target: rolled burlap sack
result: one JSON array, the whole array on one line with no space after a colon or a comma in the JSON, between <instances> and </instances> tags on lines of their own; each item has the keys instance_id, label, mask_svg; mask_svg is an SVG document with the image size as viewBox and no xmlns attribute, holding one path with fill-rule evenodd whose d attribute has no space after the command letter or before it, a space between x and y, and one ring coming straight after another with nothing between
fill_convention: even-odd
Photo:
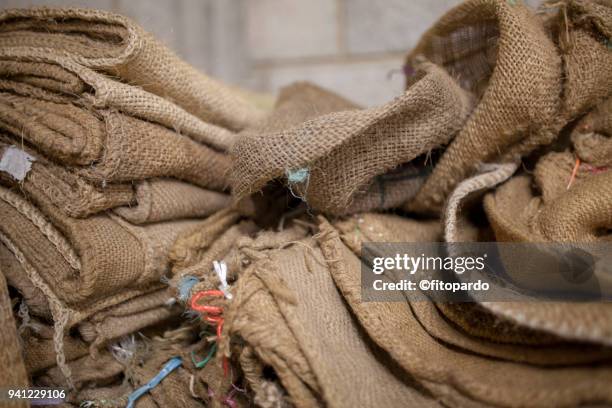
<instances>
[{"instance_id":1,"label":"rolled burlap sack","mask_svg":"<svg viewBox=\"0 0 612 408\"><path fill-rule=\"evenodd\" d=\"M238 130L250 124L260 116L261 112L243 98L242 94L204 75L178 57L135 23L125 17L101 10L33 8L4 10L0 16L0 48L25 46L39 49L32 53L34 57L53 54L68 58L83 66L92 68L120 78L125 82L139 86L152 93L174 101L185 110L210 123L215 123L234 130ZM152 98L138 99L137 95L127 93L123 96L133 104L147 105L156 103Z\"/></svg>"}]
</instances>

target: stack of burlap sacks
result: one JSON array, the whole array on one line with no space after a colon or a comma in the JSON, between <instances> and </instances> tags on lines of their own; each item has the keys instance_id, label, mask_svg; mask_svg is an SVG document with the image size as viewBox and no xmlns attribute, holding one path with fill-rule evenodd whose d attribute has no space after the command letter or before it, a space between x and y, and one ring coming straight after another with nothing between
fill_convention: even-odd
<instances>
[{"instance_id":1,"label":"stack of burlap sacks","mask_svg":"<svg viewBox=\"0 0 612 408\"><path fill-rule=\"evenodd\" d=\"M126 19L97 12L34 10L4 13L0 32L2 101L0 118L6 149L19 150L34 158L22 181L2 173L1 268L16 304L3 305L3 318L20 329L6 344L20 345L26 368L13 356L14 382L73 386L70 402L98 406L125 406L133 390L154 378L170 358L180 356L183 365L136 401L135 406L377 407L381 406L560 407L612 405L612 308L608 303L518 302L447 303L425 302L361 302L361 249L363 242L610 242L612 224L612 15L610 0L567 0L543 5L537 13L519 0L470 0L449 11L426 32L406 60L406 93L383 106L365 109L314 85L299 83L283 89L272 112L264 117L236 92L195 73ZM221 191L231 186L233 203Z\"/></svg>"},{"instance_id":2,"label":"stack of burlap sacks","mask_svg":"<svg viewBox=\"0 0 612 408\"><path fill-rule=\"evenodd\" d=\"M175 353L175 344L167 349L147 343L147 352L140 351L142 337L123 337L143 331L149 337L161 336L163 345L176 337L163 331L178 329L183 311L167 294L167 276L170 272L170 250L176 238L198 227L201 220L230 206L228 175L231 161L228 152L238 132L256 121L263 113L256 98L208 78L184 62L132 21L114 14L90 10L43 9L2 11L0 17L0 268L11 290L21 347L10 346L11 360L22 354L32 384L70 388L70 402L103 399L123 407L130 392L150 380ZM187 394L178 398L161 389L138 403L170 407L188 396L188 381L174 386ZM189 360L189 344L196 343L198 328L187 323L176 340ZM124 346L115 344L119 338Z\"/></svg>"}]
</instances>

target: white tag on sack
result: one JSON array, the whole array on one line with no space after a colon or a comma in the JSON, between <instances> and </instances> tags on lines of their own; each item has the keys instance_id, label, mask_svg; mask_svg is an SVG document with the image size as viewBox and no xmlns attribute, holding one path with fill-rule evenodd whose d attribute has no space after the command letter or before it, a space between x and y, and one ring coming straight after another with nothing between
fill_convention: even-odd
<instances>
[{"instance_id":1,"label":"white tag on sack","mask_svg":"<svg viewBox=\"0 0 612 408\"><path fill-rule=\"evenodd\" d=\"M222 291L227 299L232 299L232 295L229 291L229 286L227 282L227 264L223 261L213 261L214 270L215 270L221 283L218 288Z\"/></svg>"},{"instance_id":2,"label":"white tag on sack","mask_svg":"<svg viewBox=\"0 0 612 408\"><path fill-rule=\"evenodd\" d=\"M30 170L33 162L35 158L24 151L14 146L9 146L4 152L0 160L0 171L3 171L11 175L16 181L22 181Z\"/></svg>"}]
</instances>

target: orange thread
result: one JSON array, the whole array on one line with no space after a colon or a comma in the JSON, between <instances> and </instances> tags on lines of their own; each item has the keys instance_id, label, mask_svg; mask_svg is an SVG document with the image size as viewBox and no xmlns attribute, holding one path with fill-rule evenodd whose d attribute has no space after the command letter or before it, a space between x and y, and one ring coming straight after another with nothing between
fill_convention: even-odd
<instances>
[{"instance_id":1,"label":"orange thread","mask_svg":"<svg viewBox=\"0 0 612 408\"><path fill-rule=\"evenodd\" d=\"M212 325L216 326L216 331L217 343L220 343L224 322L224 318L222 317L223 311L222 307L206 305L202 305L198 303L201 299L206 297L219 298L224 298L225 294L220 290L207 290L195 293L190 301L190 305L193 310L203 313L205 313L204 320ZM227 377L229 370L228 358L224 356L222 360L223 364L224 375Z\"/></svg>"},{"instance_id":2,"label":"orange thread","mask_svg":"<svg viewBox=\"0 0 612 408\"><path fill-rule=\"evenodd\" d=\"M575 179L579 168L581 163L579 158L577 156L576 160L575 165L571 174L571 176L568 184L566 188L568 190L569 190Z\"/></svg>"}]
</instances>

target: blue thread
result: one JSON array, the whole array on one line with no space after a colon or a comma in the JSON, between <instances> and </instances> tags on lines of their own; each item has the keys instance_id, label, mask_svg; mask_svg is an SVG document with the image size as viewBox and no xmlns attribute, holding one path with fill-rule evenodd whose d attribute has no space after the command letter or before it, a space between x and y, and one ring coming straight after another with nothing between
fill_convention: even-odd
<instances>
[{"instance_id":1,"label":"blue thread","mask_svg":"<svg viewBox=\"0 0 612 408\"><path fill-rule=\"evenodd\" d=\"M128 396L128 402L125 408L133 408L136 401L143 395L148 392L155 387L166 377L173 371L179 367L182 363L181 357L174 357L166 363L166 364L160 371L157 375L146 384L136 390Z\"/></svg>"},{"instance_id":2,"label":"blue thread","mask_svg":"<svg viewBox=\"0 0 612 408\"><path fill-rule=\"evenodd\" d=\"M198 283L199 279L193 276L188 275L183 277L182 277L178 286L179 290L179 298L181 301L185 301L189 298L190 292L194 285Z\"/></svg>"},{"instance_id":3,"label":"blue thread","mask_svg":"<svg viewBox=\"0 0 612 408\"><path fill-rule=\"evenodd\" d=\"M295 170L291 170L287 172L287 176L289 183L301 183L307 180L309 176L309 169L307 168L300 168Z\"/></svg>"}]
</instances>

